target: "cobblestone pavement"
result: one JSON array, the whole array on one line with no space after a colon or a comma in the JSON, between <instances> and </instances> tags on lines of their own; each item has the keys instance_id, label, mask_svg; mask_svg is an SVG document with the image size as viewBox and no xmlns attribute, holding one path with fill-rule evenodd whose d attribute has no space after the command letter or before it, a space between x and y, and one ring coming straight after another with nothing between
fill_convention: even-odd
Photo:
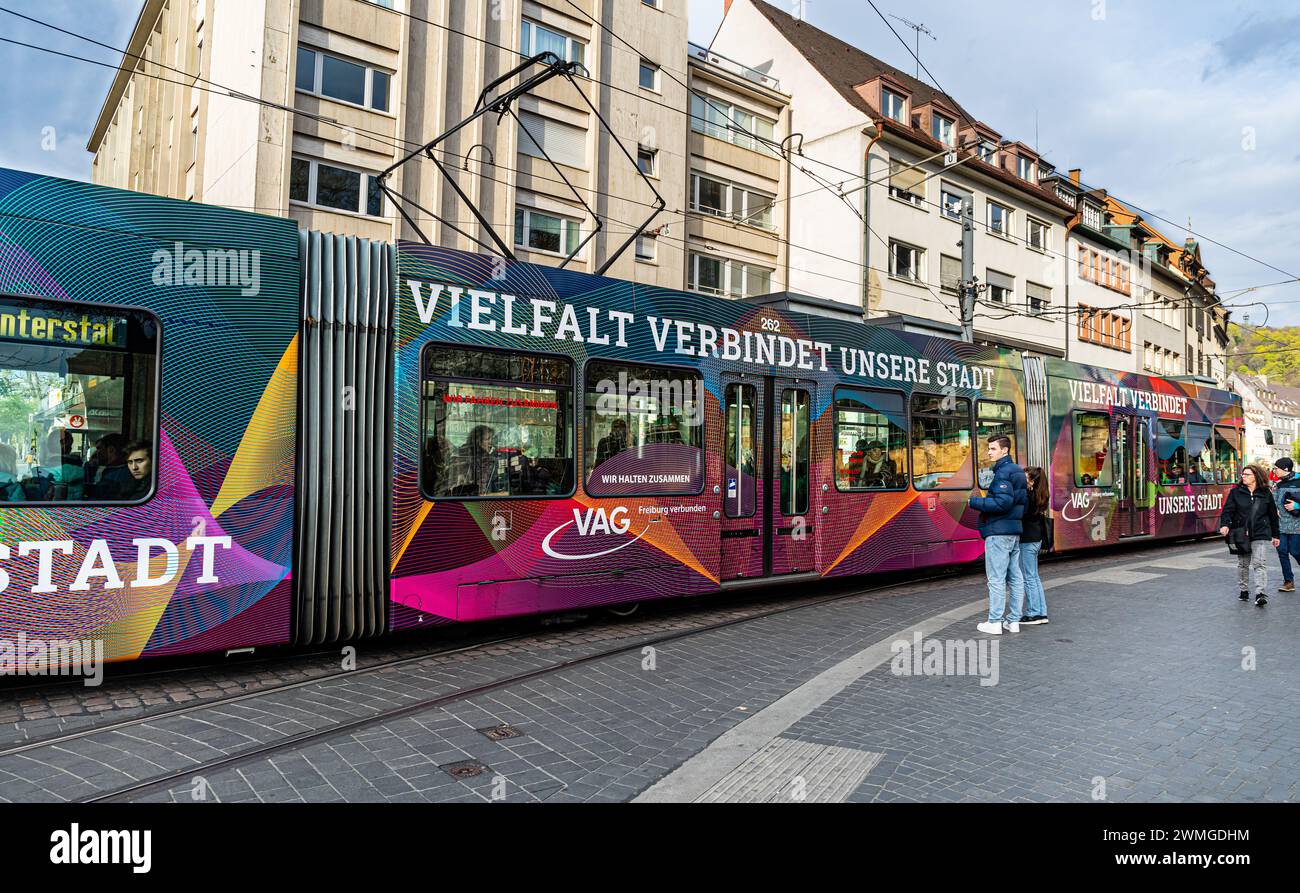
<instances>
[{"instance_id":1,"label":"cobblestone pavement","mask_svg":"<svg viewBox=\"0 0 1300 893\"><path fill-rule=\"evenodd\" d=\"M185 801L624 801L634 799L807 800L1296 800L1300 773L1300 712L1297 708L1295 635L1300 622L1293 596L1278 595L1264 610L1236 601L1233 568L1215 546L1200 544L1064 559L1045 566L1052 623L996 638L997 685L972 675L898 675L889 644L916 631L939 640L973 640L985 588L977 575L913 583L742 623L583 664L216 772L141 799ZM0 799L71 799L343 721L664 634L794 604L788 592L657 607L638 623L597 623L529 631L522 639L206 709L0 759ZM91 712L96 694L78 693L79 714L12 719L13 741L50 734L50 720L98 722L146 709L141 689L213 697L233 683L270 685L316 671L336 672L335 658L289 658L249 672L206 669L132 683L130 676L111 682L108 702L135 696L140 703ZM387 648L386 654L429 648L436 636ZM481 732L506 723L519 736L496 741ZM484 768L468 778L450 771L469 760Z\"/></svg>"}]
</instances>

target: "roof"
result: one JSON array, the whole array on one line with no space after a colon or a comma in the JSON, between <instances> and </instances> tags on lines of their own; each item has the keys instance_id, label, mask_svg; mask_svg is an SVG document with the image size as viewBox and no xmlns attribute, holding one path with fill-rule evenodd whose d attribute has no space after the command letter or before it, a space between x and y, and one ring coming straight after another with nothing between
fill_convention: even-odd
<instances>
[{"instance_id":1,"label":"roof","mask_svg":"<svg viewBox=\"0 0 1300 893\"><path fill-rule=\"evenodd\" d=\"M898 69L823 31L760 0L752 0L753 5L831 84L851 105L876 116L876 112L852 88L884 74L908 88L916 107L937 99L949 105L970 121L975 119L951 97Z\"/></svg>"},{"instance_id":2,"label":"roof","mask_svg":"<svg viewBox=\"0 0 1300 893\"><path fill-rule=\"evenodd\" d=\"M895 80L910 92L913 109L937 101L955 110L967 123L995 133L993 129L979 121L951 96L833 36L760 0L751 0L753 6L851 106L867 114L881 129L904 137L936 152L946 147L928 133L885 117L853 88L883 76ZM1074 211L1073 206L1061 200L1052 189L1028 182L998 167L973 157L963 161L963 166L984 173L1051 205Z\"/></svg>"}]
</instances>

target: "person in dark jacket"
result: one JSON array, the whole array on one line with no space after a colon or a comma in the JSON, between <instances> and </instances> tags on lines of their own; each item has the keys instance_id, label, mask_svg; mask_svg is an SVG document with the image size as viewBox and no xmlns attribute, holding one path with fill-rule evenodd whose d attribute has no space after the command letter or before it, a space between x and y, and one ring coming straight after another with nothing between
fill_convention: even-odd
<instances>
[{"instance_id":1,"label":"person in dark jacket","mask_svg":"<svg viewBox=\"0 0 1300 893\"><path fill-rule=\"evenodd\" d=\"M1267 566L1268 545L1279 546L1279 520L1278 509L1270 492L1267 475L1259 465L1249 465L1243 469L1240 483L1228 493L1220 520L1220 534L1226 536L1235 545L1238 555L1239 598L1244 601L1249 600L1249 584L1253 573L1256 595L1256 606L1266 606Z\"/></svg>"},{"instance_id":2,"label":"person in dark jacket","mask_svg":"<svg viewBox=\"0 0 1300 893\"><path fill-rule=\"evenodd\" d=\"M1024 580L1019 557L1020 536L1023 531L1022 521L1028 501L1026 474L1010 457L1011 441L1006 435L996 435L988 440L988 455L994 472L985 497L972 497L969 506L979 512L979 530L985 546L985 563L990 605L988 620L977 627L980 632L999 636L1005 630L1018 633L1024 598Z\"/></svg>"},{"instance_id":3,"label":"person in dark jacket","mask_svg":"<svg viewBox=\"0 0 1300 893\"><path fill-rule=\"evenodd\" d=\"M1028 503L1022 523L1022 532L1020 536L1019 557L1024 577L1026 598L1025 613L1020 622L1027 625L1042 625L1048 623L1046 599L1038 567L1040 551L1050 548L1050 491L1043 468L1031 467L1025 470L1028 486Z\"/></svg>"},{"instance_id":4,"label":"person in dark jacket","mask_svg":"<svg viewBox=\"0 0 1300 893\"><path fill-rule=\"evenodd\" d=\"M1278 473L1277 481L1273 488L1274 500L1279 510L1279 534L1280 544L1277 549L1282 569L1284 581L1279 591L1286 593L1295 592L1294 573L1291 566L1291 558L1295 558L1300 565L1300 480L1295 473L1294 463L1291 458L1284 457L1276 461L1274 470Z\"/></svg>"}]
</instances>

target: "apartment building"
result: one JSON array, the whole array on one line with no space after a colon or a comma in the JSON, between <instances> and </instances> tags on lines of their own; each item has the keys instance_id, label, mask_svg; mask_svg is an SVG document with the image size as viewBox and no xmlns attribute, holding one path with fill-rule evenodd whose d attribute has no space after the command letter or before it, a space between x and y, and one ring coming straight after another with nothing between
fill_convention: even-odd
<instances>
[{"instance_id":1,"label":"apartment building","mask_svg":"<svg viewBox=\"0 0 1300 893\"><path fill-rule=\"evenodd\" d=\"M435 154L495 230L524 260L554 264L582 245L570 268L592 272L604 263L651 213L654 196L641 170L672 210L686 205L686 0L500 0L487 4L451 0L145 0L121 69L111 86L89 141L95 183L291 217L309 228L381 239L428 237L434 243L465 249L492 245L489 236L432 161L423 158L398 168L389 182L415 225L380 191L377 176L405 155L471 115L483 88L528 56L547 51L582 65L576 85L560 77L539 85L514 107L520 119L485 115L442 144ZM685 253L679 240L676 250L655 250L651 263L630 246L607 273L673 288L685 282ZM609 123L613 135L600 126L593 108ZM665 214L652 227L673 220Z\"/></svg>"},{"instance_id":2,"label":"apartment building","mask_svg":"<svg viewBox=\"0 0 1300 893\"><path fill-rule=\"evenodd\" d=\"M744 57L779 79L790 98L790 139L806 153L792 157L789 209L790 289L858 306L866 317L900 322L904 327L952 335L960 324L961 203L973 200L976 225L975 274L982 287L974 319L977 340L1064 356L1067 341L1064 308L1067 226L1075 210L1039 181L1053 167L1028 145L1005 139L947 95L761 0L731 1L710 50Z\"/></svg>"},{"instance_id":3,"label":"apartment building","mask_svg":"<svg viewBox=\"0 0 1300 893\"><path fill-rule=\"evenodd\" d=\"M1267 376L1235 372L1230 375L1230 390L1242 397L1245 420L1245 455L1249 461L1258 463L1268 468L1279 458L1293 456L1297 437L1300 433L1300 394L1296 388L1279 387L1270 383Z\"/></svg>"},{"instance_id":4,"label":"apartment building","mask_svg":"<svg viewBox=\"0 0 1300 893\"><path fill-rule=\"evenodd\" d=\"M686 288L703 293L747 298L787 289L787 246L782 235L788 230L788 168L781 151L788 129L789 99L776 78L695 44L689 45L690 123L687 139L689 178L687 185L688 214L685 219L686 254Z\"/></svg>"}]
</instances>

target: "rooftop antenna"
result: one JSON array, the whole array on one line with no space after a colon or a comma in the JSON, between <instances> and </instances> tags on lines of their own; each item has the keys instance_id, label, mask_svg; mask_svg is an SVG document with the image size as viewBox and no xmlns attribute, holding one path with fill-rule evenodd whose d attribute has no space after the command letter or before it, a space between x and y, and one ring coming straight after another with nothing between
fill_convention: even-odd
<instances>
[{"instance_id":1,"label":"rooftop antenna","mask_svg":"<svg viewBox=\"0 0 1300 893\"><path fill-rule=\"evenodd\" d=\"M920 37L922 33L934 40L938 41L934 34L923 24L919 24L902 17L890 13L890 17L899 21L916 32L916 50L915 54L917 63L917 72L916 76L919 81L921 70L920 69L921 65L920 54Z\"/></svg>"}]
</instances>

